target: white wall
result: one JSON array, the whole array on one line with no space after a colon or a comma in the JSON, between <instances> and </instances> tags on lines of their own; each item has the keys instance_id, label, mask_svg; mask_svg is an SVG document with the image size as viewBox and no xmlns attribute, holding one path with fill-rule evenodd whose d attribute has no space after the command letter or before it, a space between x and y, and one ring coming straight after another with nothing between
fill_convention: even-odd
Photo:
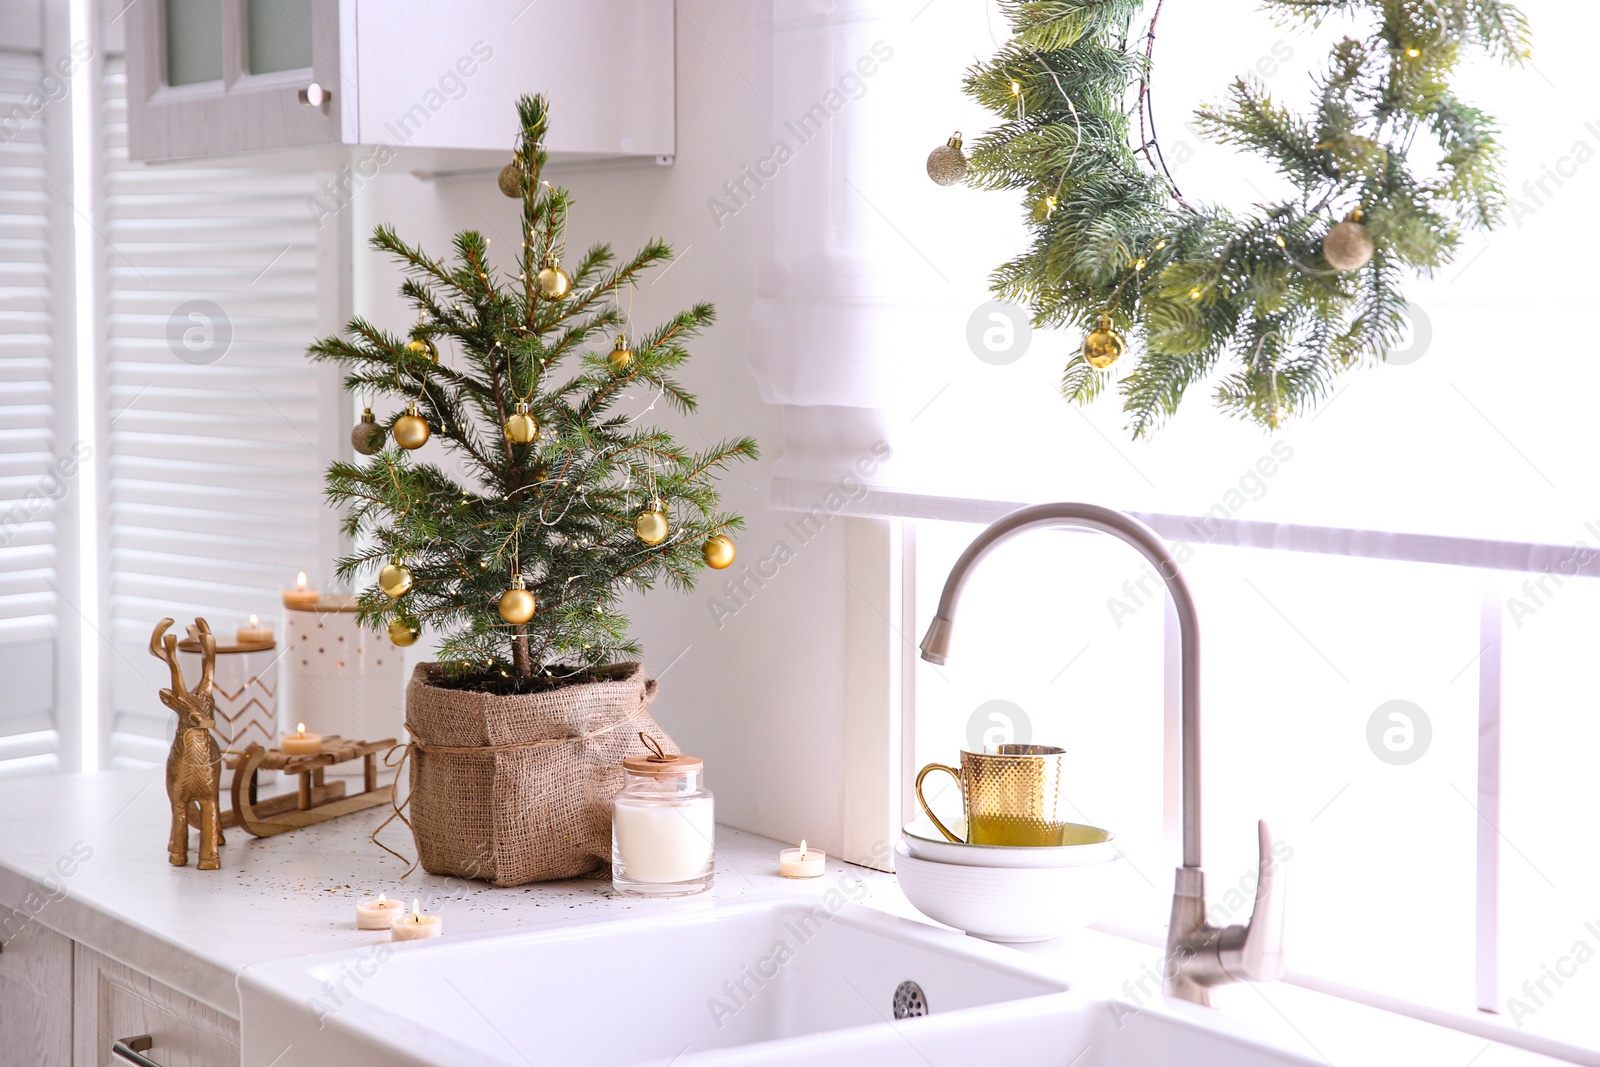
<instances>
[{"instance_id":1,"label":"white wall","mask_svg":"<svg viewBox=\"0 0 1600 1067\"><path fill-rule=\"evenodd\" d=\"M654 712L684 750L704 756L722 822L791 841L801 838L836 851L842 810L844 554L842 519L804 546L782 527L789 517L766 508L770 469L781 439L777 410L761 403L747 360L747 320L754 294L754 214L751 207L717 220L706 202L752 161L752 6L743 0L684 0L677 4L677 158L674 166L551 171L546 176L572 189L577 201L569 223L568 257L598 240L624 255L655 234L669 241L680 259L639 286L632 314L641 329L700 299L715 303L719 321L698 344L681 378L700 399L701 410L687 421L660 406L651 414L693 448L735 434L752 434L763 444L764 457L722 478L724 501L749 519L735 566L686 597L663 588L630 605L634 632L646 648L646 662L663 683ZM497 191L493 173L422 181L407 174L384 174L360 191L355 219L358 239L380 222L392 222L403 236L442 256L457 229L480 228L507 263L518 242L514 204ZM356 263L355 310L396 331L404 330L414 318L395 293L401 276L362 244ZM797 549L795 557L740 606L723 592L724 581L768 553L780 537ZM709 602L718 596L738 611L717 624ZM530 71L527 92L545 88Z\"/></svg>"}]
</instances>

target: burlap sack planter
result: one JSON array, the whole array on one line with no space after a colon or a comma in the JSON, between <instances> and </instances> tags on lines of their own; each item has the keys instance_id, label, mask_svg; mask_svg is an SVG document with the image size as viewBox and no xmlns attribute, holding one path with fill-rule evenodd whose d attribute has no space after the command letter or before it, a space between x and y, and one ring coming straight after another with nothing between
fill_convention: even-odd
<instances>
[{"instance_id":1,"label":"burlap sack planter","mask_svg":"<svg viewBox=\"0 0 1600 1067\"><path fill-rule=\"evenodd\" d=\"M611 851L611 800L623 785L622 759L648 752L638 737L641 731L651 734L670 752L678 751L647 710L658 686L637 662L603 668L600 680L536 694L505 696L440 687L437 665L418 665L407 690L407 725L411 735L409 817L421 864L429 873L487 880L500 887L580 876L609 868Z\"/></svg>"}]
</instances>

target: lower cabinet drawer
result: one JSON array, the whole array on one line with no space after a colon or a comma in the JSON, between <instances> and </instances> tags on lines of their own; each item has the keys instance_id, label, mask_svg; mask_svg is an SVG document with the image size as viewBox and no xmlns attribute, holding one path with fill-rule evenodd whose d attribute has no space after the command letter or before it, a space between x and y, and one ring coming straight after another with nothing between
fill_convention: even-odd
<instances>
[{"instance_id":1,"label":"lower cabinet drawer","mask_svg":"<svg viewBox=\"0 0 1600 1067\"><path fill-rule=\"evenodd\" d=\"M74 1067L131 1067L142 1060L112 1054L115 1043L145 1036L151 1040L130 1042L135 1055L162 1067L237 1067L240 1061L238 1021L190 998L137 971L101 955L79 944L74 946Z\"/></svg>"}]
</instances>

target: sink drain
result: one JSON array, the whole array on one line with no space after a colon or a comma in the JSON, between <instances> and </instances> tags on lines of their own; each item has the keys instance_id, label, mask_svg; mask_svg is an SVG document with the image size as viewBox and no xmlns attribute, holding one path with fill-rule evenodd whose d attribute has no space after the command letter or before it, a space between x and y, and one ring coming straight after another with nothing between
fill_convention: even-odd
<instances>
[{"instance_id":1,"label":"sink drain","mask_svg":"<svg viewBox=\"0 0 1600 1067\"><path fill-rule=\"evenodd\" d=\"M895 991L893 1002L893 1010L895 1019L899 1020L908 1018L926 1016L929 1012L927 1001L923 990L916 982L907 980L899 984Z\"/></svg>"}]
</instances>

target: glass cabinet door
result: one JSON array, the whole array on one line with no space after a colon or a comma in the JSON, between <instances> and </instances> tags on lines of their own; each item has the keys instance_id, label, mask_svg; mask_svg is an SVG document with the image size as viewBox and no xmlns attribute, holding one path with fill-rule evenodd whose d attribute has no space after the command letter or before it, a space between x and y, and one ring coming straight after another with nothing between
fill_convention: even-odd
<instances>
[{"instance_id":1,"label":"glass cabinet door","mask_svg":"<svg viewBox=\"0 0 1600 1067\"><path fill-rule=\"evenodd\" d=\"M126 28L129 86L129 149L135 160L167 160L341 142L339 0L157 0L130 6Z\"/></svg>"}]
</instances>

